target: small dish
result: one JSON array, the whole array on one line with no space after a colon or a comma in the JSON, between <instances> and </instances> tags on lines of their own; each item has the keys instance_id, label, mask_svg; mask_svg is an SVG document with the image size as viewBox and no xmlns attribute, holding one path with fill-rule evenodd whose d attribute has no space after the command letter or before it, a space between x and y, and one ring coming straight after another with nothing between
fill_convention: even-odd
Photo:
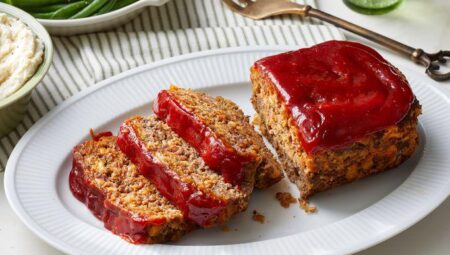
<instances>
[{"instance_id":1,"label":"small dish","mask_svg":"<svg viewBox=\"0 0 450 255\"><path fill-rule=\"evenodd\" d=\"M44 45L44 59L37 71L22 87L13 94L6 98L0 101L0 137L1 137L7 134L17 126L22 120L27 110L31 97L32 91L46 75L53 59L53 45L50 36L44 27L33 17L27 13L13 6L1 3L0 4L0 13L5 13L10 16L18 18L23 22L40 38Z\"/></svg>"},{"instance_id":2,"label":"small dish","mask_svg":"<svg viewBox=\"0 0 450 255\"><path fill-rule=\"evenodd\" d=\"M78 19L66 20L37 19L39 22L46 27L50 34L55 35L60 35L64 36L89 33L107 30L118 26L125 23L142 12L146 6L160 6L168 2L170 0L141 0L115 11L96 16Z\"/></svg>"}]
</instances>

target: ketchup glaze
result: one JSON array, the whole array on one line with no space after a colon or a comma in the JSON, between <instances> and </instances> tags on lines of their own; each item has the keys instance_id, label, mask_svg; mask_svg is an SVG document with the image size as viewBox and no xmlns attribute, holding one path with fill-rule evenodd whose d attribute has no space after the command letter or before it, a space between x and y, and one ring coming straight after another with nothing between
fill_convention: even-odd
<instances>
[{"instance_id":1,"label":"ketchup glaze","mask_svg":"<svg viewBox=\"0 0 450 255\"><path fill-rule=\"evenodd\" d=\"M226 182L240 186L244 179L245 164L252 160L250 158L239 155L237 151L230 146L223 143L221 139L207 126L191 112L183 107L177 100L175 96L171 95L167 90L162 90L155 101L153 107L153 111L159 118L164 120L175 132L197 150L207 165L213 170L221 174Z\"/></svg>"},{"instance_id":2,"label":"ketchup glaze","mask_svg":"<svg viewBox=\"0 0 450 255\"><path fill-rule=\"evenodd\" d=\"M216 219L225 213L228 205L226 201L216 199L198 190L195 186L188 183L184 183L176 173L163 164L156 158L152 154L139 139L132 126L125 122L121 125L117 143L122 152L127 155L132 162L138 167L140 173L147 178L156 186L160 193L181 210L186 218L203 227L209 227L213 225Z\"/></svg>"},{"instance_id":3,"label":"ketchup glaze","mask_svg":"<svg viewBox=\"0 0 450 255\"><path fill-rule=\"evenodd\" d=\"M105 197L101 190L87 180L84 175L82 162L80 162L74 158L73 162L73 166L69 176L69 186L71 191L76 198L85 204L92 213L100 220L104 222L105 228L133 244L140 244L147 243L149 239L147 228L150 226L161 225L165 223L167 219L161 218L150 219L145 219L132 215L128 212L109 202ZM98 139L104 136L112 136L111 132L107 132L94 136Z\"/></svg>"},{"instance_id":4,"label":"ketchup glaze","mask_svg":"<svg viewBox=\"0 0 450 255\"><path fill-rule=\"evenodd\" d=\"M311 47L264 58L256 62L253 67L273 83L279 96L286 106L298 130L300 142L305 150L309 154L326 149L336 149L348 146L367 135L381 130L389 126L397 124L407 115L415 99L412 91L404 77L376 51L362 44L345 41L329 41Z\"/></svg>"}]
</instances>

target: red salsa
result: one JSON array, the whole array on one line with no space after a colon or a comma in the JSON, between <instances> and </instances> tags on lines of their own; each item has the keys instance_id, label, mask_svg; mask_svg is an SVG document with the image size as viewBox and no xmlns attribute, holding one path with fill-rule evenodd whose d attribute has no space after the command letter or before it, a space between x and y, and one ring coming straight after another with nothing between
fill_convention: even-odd
<instances>
[{"instance_id":1,"label":"red salsa","mask_svg":"<svg viewBox=\"0 0 450 255\"><path fill-rule=\"evenodd\" d=\"M254 67L273 83L280 97L286 105L299 131L299 137L303 147L307 153L313 153L325 149L335 149L347 146L369 134L379 131L391 125L395 125L406 116L415 98L409 85L402 75L395 71L394 67L373 49L358 43L343 41L329 41L315 46L264 58L256 62Z\"/></svg>"}]
</instances>

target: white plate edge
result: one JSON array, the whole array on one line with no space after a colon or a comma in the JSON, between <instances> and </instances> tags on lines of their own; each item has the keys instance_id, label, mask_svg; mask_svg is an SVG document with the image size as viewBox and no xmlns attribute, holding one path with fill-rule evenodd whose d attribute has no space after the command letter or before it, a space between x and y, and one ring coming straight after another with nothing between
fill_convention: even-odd
<instances>
[{"instance_id":1,"label":"white plate edge","mask_svg":"<svg viewBox=\"0 0 450 255\"><path fill-rule=\"evenodd\" d=\"M171 58L138 67L109 78L94 85L82 91L71 97L53 109L31 127L18 143L11 154L5 170L4 183L6 196L9 203L15 213L30 230L43 240L58 249L65 252L71 251L72 247L65 247L52 240L51 236L43 235L38 226L31 221L28 216L21 213L21 206L15 193L12 192L15 188L13 171L8 169L15 168L18 158L30 139L47 121L60 112L85 96L113 82L140 72L169 65L178 62L182 62L204 57L215 55L224 55L232 53L247 52L270 51L286 51L295 49L295 47L289 46L259 46L251 47L238 47L221 49L192 53ZM418 217L411 221L400 225L396 225L396 228L388 231L381 236L375 236L369 239L364 243L359 243L350 249L342 250L338 253L351 253L360 251L384 241L400 233L418 222L425 217L441 204L449 196L450 190L450 184L448 190L443 190L442 193L448 196L439 196L439 198L428 204L429 206L419 213L415 213ZM441 88L433 86L429 87L442 96L446 101L450 103L450 98ZM407 69L414 73L418 72L402 65L398 65L403 69ZM429 79L429 83L437 83ZM219 244L217 247L223 246Z\"/></svg>"}]
</instances>

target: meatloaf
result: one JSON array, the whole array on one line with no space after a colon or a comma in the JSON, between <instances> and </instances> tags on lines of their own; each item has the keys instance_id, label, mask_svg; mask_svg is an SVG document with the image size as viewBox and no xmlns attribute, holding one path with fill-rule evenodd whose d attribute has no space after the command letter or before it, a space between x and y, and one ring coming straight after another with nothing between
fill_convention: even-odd
<instances>
[{"instance_id":1,"label":"meatloaf","mask_svg":"<svg viewBox=\"0 0 450 255\"><path fill-rule=\"evenodd\" d=\"M204 93L171 86L170 89L161 91L154 104L154 111L157 116L162 119L180 136L196 149L210 168L223 175L225 181L238 185L251 182L248 178L255 178L249 172L256 172L256 188L266 188L279 181L283 176L281 168L279 164L265 145L262 138L254 129L240 108L234 103L222 97L212 97Z\"/></svg>"},{"instance_id":2,"label":"meatloaf","mask_svg":"<svg viewBox=\"0 0 450 255\"><path fill-rule=\"evenodd\" d=\"M175 133L167 124L153 116L145 118L140 116L128 119L121 125L118 143L120 148L139 168L140 173L152 181L162 194L182 211L187 218L203 227L209 227L227 222L231 216L246 209L254 184L253 180L238 187L226 182L222 176L209 168L196 150Z\"/></svg>"},{"instance_id":3,"label":"meatloaf","mask_svg":"<svg viewBox=\"0 0 450 255\"><path fill-rule=\"evenodd\" d=\"M73 151L73 168L70 174L70 188L75 197L85 204L97 218L103 221L106 228L132 243L157 243L177 240L187 232L193 229L194 225L184 219L182 211L179 210L160 194L154 185L147 179L139 174L137 169L118 148L116 144L116 138L109 134L86 142L75 147Z\"/></svg>"},{"instance_id":4,"label":"meatloaf","mask_svg":"<svg viewBox=\"0 0 450 255\"><path fill-rule=\"evenodd\" d=\"M263 133L276 149L285 171L290 180L298 186L304 201L313 194L377 173L396 167L412 155L418 144L417 120L421 112L421 107L402 73L390 64L375 51L364 45L348 42L330 41L316 46L265 58L255 63L251 69L251 77L253 88L252 103L258 114L256 120Z\"/></svg>"}]
</instances>

